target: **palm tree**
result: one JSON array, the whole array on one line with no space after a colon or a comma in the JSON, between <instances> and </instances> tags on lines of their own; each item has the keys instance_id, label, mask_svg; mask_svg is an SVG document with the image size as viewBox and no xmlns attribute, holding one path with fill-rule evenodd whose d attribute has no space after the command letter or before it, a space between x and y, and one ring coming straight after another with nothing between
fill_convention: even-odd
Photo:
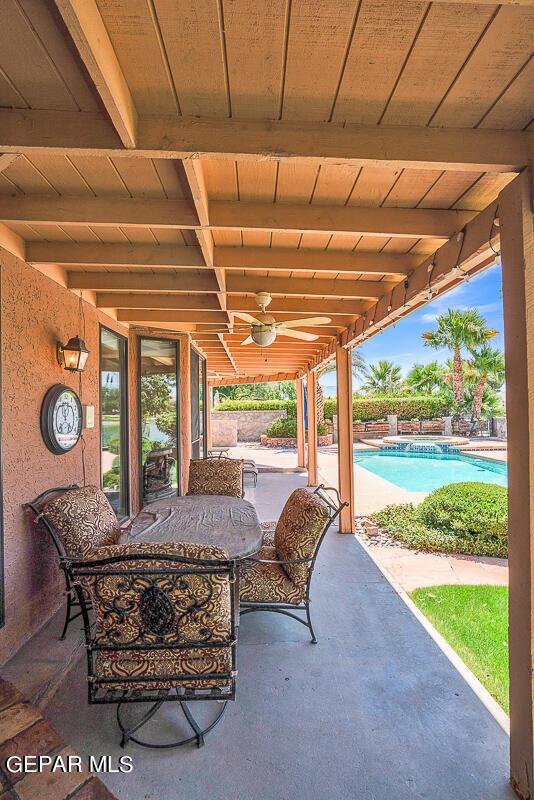
<instances>
[{"instance_id":1,"label":"palm tree","mask_svg":"<svg viewBox=\"0 0 534 800\"><path fill-rule=\"evenodd\" d=\"M462 347L474 348L483 344L486 340L494 337L496 332L488 327L483 317L474 309L463 311L456 309L449 309L446 313L437 317L437 327L435 331L423 333L423 339L426 345L435 349L448 348L453 351L453 391L455 402L459 406L464 402L464 382L462 352Z\"/></svg>"},{"instance_id":2,"label":"palm tree","mask_svg":"<svg viewBox=\"0 0 534 800\"><path fill-rule=\"evenodd\" d=\"M485 344L477 350L471 350L472 357L469 363L469 368L473 375L475 382L475 386L473 394L471 420L478 422L480 419L484 395L486 387L493 389L498 389L503 385L505 374L505 365L503 353L497 349Z\"/></svg>"},{"instance_id":3,"label":"palm tree","mask_svg":"<svg viewBox=\"0 0 534 800\"><path fill-rule=\"evenodd\" d=\"M373 395L379 395L399 393L403 387L401 368L397 366L392 362L384 359L385 360L379 360L377 364L370 364L365 373L365 381L362 385L362 389L365 393Z\"/></svg>"},{"instance_id":4,"label":"palm tree","mask_svg":"<svg viewBox=\"0 0 534 800\"><path fill-rule=\"evenodd\" d=\"M408 385L417 392L423 392L431 394L436 390L441 391L444 387L445 377L446 371L443 365L439 364L436 360L425 365L421 364L414 364L407 377L406 381Z\"/></svg>"}]
</instances>

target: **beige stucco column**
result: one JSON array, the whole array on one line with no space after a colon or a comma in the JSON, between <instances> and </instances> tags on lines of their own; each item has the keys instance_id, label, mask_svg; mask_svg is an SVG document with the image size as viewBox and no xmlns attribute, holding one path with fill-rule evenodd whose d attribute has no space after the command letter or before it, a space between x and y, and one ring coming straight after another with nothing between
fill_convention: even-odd
<instances>
[{"instance_id":1,"label":"beige stucco column","mask_svg":"<svg viewBox=\"0 0 534 800\"><path fill-rule=\"evenodd\" d=\"M303 468L306 466L305 445L305 430L304 407L304 384L303 379L299 378L296 381L296 411L297 439L297 460L298 466Z\"/></svg>"},{"instance_id":2,"label":"beige stucco column","mask_svg":"<svg viewBox=\"0 0 534 800\"><path fill-rule=\"evenodd\" d=\"M503 282L508 437L509 521L509 574L510 592L509 617L511 782L520 798L531 798L534 794L533 678L534 670L533 645L533 570L534 468L534 242L531 174L524 172L501 192L498 211L500 224Z\"/></svg>"},{"instance_id":3,"label":"beige stucco column","mask_svg":"<svg viewBox=\"0 0 534 800\"><path fill-rule=\"evenodd\" d=\"M307 463L308 475L308 485L315 486L319 484L318 472L317 433L317 374L311 371L307 371L306 375L307 395L308 429Z\"/></svg>"},{"instance_id":4,"label":"beige stucco column","mask_svg":"<svg viewBox=\"0 0 534 800\"><path fill-rule=\"evenodd\" d=\"M337 397L338 429L338 485L342 501L347 502L348 506L343 509L340 516L339 529L340 533L354 533L354 479L353 456L353 429L352 420L353 408L352 385L352 362L350 350L338 345L336 349Z\"/></svg>"}]
</instances>

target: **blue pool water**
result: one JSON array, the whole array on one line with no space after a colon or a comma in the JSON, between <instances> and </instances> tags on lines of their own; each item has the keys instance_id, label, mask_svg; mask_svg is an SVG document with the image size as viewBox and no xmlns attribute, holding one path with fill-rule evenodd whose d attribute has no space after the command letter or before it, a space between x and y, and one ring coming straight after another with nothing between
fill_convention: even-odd
<instances>
[{"instance_id":1,"label":"blue pool water","mask_svg":"<svg viewBox=\"0 0 534 800\"><path fill-rule=\"evenodd\" d=\"M497 484L501 486L507 486L507 467L506 463L492 462L458 454L419 454L393 453L389 451L356 451L354 455L354 463L385 479L405 490L415 492L429 492L446 484L467 481L474 481Z\"/></svg>"}]
</instances>

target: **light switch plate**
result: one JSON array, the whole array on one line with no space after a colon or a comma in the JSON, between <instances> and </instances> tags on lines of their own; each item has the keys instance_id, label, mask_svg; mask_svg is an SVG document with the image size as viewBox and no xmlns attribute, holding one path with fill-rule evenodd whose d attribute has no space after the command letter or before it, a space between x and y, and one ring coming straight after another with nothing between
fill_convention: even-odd
<instances>
[{"instance_id":1,"label":"light switch plate","mask_svg":"<svg viewBox=\"0 0 534 800\"><path fill-rule=\"evenodd\" d=\"M83 427L86 429L93 429L95 426L95 409L94 405L83 405Z\"/></svg>"}]
</instances>

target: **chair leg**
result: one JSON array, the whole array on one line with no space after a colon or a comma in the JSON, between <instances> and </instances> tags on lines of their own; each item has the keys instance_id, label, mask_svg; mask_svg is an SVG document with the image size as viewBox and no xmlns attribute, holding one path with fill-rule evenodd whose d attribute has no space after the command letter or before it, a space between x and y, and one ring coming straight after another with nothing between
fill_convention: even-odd
<instances>
[{"instance_id":1,"label":"chair leg","mask_svg":"<svg viewBox=\"0 0 534 800\"><path fill-rule=\"evenodd\" d=\"M312 636L311 643L316 644L317 640L312 623L311 619L310 608L310 604L308 600L306 603L306 609L307 623Z\"/></svg>"},{"instance_id":2,"label":"chair leg","mask_svg":"<svg viewBox=\"0 0 534 800\"><path fill-rule=\"evenodd\" d=\"M158 711L164 701L160 700L152 704L148 710L135 725L127 727L123 721L121 714L121 706L130 704L119 702L117 706L117 722L122 734L121 747L125 747L128 742L133 742L143 747L155 749L171 749L195 742L198 748L204 746L204 738L221 720L226 710L227 701L222 701L222 707L211 724L202 729L198 724L185 701L179 701L181 709L194 735L174 742L160 744L144 741L133 735L145 725Z\"/></svg>"},{"instance_id":3,"label":"chair leg","mask_svg":"<svg viewBox=\"0 0 534 800\"><path fill-rule=\"evenodd\" d=\"M71 611L73 604L72 596L71 594L71 590L67 590L67 605L66 609L65 620L62 632L60 636L60 641L63 641L65 639L68 626L71 621Z\"/></svg>"}]
</instances>

